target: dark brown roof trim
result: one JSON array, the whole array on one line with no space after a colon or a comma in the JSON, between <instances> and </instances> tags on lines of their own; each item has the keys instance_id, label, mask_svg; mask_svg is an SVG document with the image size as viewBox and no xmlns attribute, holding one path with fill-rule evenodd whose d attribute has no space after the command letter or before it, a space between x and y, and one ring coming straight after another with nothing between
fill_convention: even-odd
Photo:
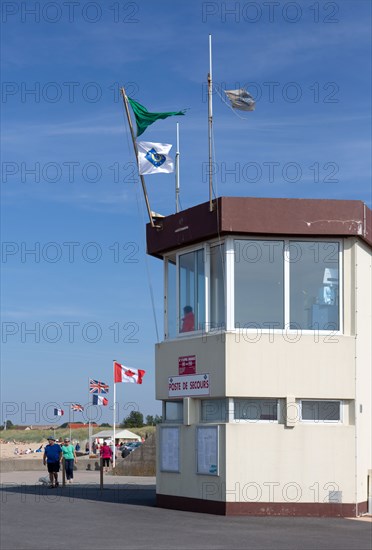
<instances>
[{"instance_id":1,"label":"dark brown roof trim","mask_svg":"<svg viewBox=\"0 0 372 550\"><path fill-rule=\"evenodd\" d=\"M147 224L147 250L150 255L162 257L166 252L229 234L276 236L317 237L358 237L372 246L372 212L362 201L344 200L295 199L220 197L214 203L214 212L209 212L209 202L201 204L158 220L159 228Z\"/></svg>"}]
</instances>

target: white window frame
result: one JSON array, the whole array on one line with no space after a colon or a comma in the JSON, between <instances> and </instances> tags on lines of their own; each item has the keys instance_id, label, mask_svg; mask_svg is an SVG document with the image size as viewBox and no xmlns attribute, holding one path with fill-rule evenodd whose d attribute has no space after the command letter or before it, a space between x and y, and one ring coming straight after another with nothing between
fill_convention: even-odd
<instances>
[{"instance_id":1,"label":"white window frame","mask_svg":"<svg viewBox=\"0 0 372 550\"><path fill-rule=\"evenodd\" d=\"M183 424L184 420L183 407L183 399L166 399L162 401L162 412L163 420L164 418L163 424L168 424L168 423L172 425L177 424ZM166 404L168 403L175 403L179 404L180 402L182 409L182 418L173 420L167 419L166 414Z\"/></svg>"},{"instance_id":2,"label":"white window frame","mask_svg":"<svg viewBox=\"0 0 372 550\"><path fill-rule=\"evenodd\" d=\"M326 330L314 329L301 329L301 334L310 335L318 334L321 335L343 335L344 325L343 321L344 317L343 290L343 240L335 238L330 239L324 238L323 239L307 238L296 239L296 238L285 239L289 250L289 242L320 242L318 243L326 242L333 242L339 245L338 259L339 277L339 303L338 307L339 319L339 330L330 329ZM298 329L290 329L290 262L287 255L287 260L285 256L285 262L288 266L288 280L285 279L285 301L288 300L288 317L285 317L285 326L284 331L293 334L298 333Z\"/></svg>"},{"instance_id":3,"label":"white window frame","mask_svg":"<svg viewBox=\"0 0 372 550\"><path fill-rule=\"evenodd\" d=\"M234 408L232 414L232 422L238 424L247 423L254 424L258 423L263 424L278 424L281 417L281 402L280 398L272 397L264 397L266 398L258 397L235 397L233 400L233 404ZM253 419L235 418L235 410L236 400L243 400L247 401L251 400L254 401L266 401L272 400L277 402L277 419L273 420L267 419Z\"/></svg>"},{"instance_id":4,"label":"white window frame","mask_svg":"<svg viewBox=\"0 0 372 550\"><path fill-rule=\"evenodd\" d=\"M171 254L167 254L166 256L163 256L164 266L164 285L163 292L164 290L163 309L164 315L163 332L165 341L173 340L177 338L177 329L176 334L173 338L169 336L169 327L168 323L169 319L169 299L168 294L169 272L169 265L170 263L174 264L176 272L176 294L175 301L177 300L178 292L178 273L176 253ZM177 328L178 303L176 301L176 309L175 313L176 319L176 330Z\"/></svg>"},{"instance_id":5,"label":"white window frame","mask_svg":"<svg viewBox=\"0 0 372 550\"><path fill-rule=\"evenodd\" d=\"M230 422L234 415L233 408L231 414L231 403L233 399L227 397L213 398L202 398L201 396L200 403L200 422L207 425L212 424L226 424ZM218 419L208 420L203 418L203 403L208 402L218 401L222 401L223 399L226 403L226 419L222 420Z\"/></svg>"},{"instance_id":6,"label":"white window frame","mask_svg":"<svg viewBox=\"0 0 372 550\"><path fill-rule=\"evenodd\" d=\"M210 276L209 272L210 266L210 260L208 252L210 244L208 243L203 243L203 244L195 245L181 250L176 253L176 328L177 326L176 338L188 338L204 334L208 332L209 306L209 286ZM184 333L180 332L180 320L181 318L179 306L179 297L180 293L179 282L179 260L182 255L197 251L199 250L203 250L204 269L205 277L204 291L205 293L205 328Z\"/></svg>"},{"instance_id":7,"label":"white window frame","mask_svg":"<svg viewBox=\"0 0 372 550\"><path fill-rule=\"evenodd\" d=\"M260 236L240 236L236 235L232 237L234 252L234 244L235 240L266 241L282 241L284 245L284 302L283 306L284 310L284 327L279 329L273 328L260 328L260 334L298 334L300 330L301 334L308 335L312 335L316 334L323 335L342 335L344 328L343 320L344 316L343 291L343 240L336 238L327 239L305 238L296 239L295 237L287 238L282 238L279 236L268 238L264 238ZM315 329L294 329L290 328L291 321L290 318L290 268L289 247L291 242L320 242L333 242L339 245L338 261L339 273L339 330L330 329L326 330ZM231 330L235 332L257 333L257 329L253 328L235 328L234 310L235 290L235 258L233 253L232 263L229 267L229 272L230 280L226 276L226 281L227 287L230 281L230 304L227 298L227 307L228 309L227 318L229 322L227 330Z\"/></svg>"},{"instance_id":8,"label":"white window frame","mask_svg":"<svg viewBox=\"0 0 372 550\"><path fill-rule=\"evenodd\" d=\"M260 334L272 334L305 335L342 335L344 331L344 311L343 282L344 278L343 269L344 250L343 239L333 238L297 238L293 237L285 238L280 236L266 237L253 235L245 236L234 235L222 239L218 239L187 247L181 250L171 252L163 257L166 264L164 279L164 333L166 341L174 339L188 338L215 331L209 327L210 315L210 252L210 248L217 245L224 245L225 265L225 332L245 333L257 333L257 328L235 328L235 309L234 305L235 295L235 258L234 249L236 240L265 241L282 241L284 245L284 328L269 328L264 327L260 329ZM328 242L337 243L339 247L338 261L339 275L339 330L297 329L290 328L290 274L289 247L291 242L299 243L304 242ZM179 256L203 249L205 281L205 329L184 333L180 332L179 289ZM174 338L169 338L168 329L168 276L169 262L175 259L176 273L176 334Z\"/></svg>"},{"instance_id":9,"label":"white window frame","mask_svg":"<svg viewBox=\"0 0 372 550\"><path fill-rule=\"evenodd\" d=\"M319 425L317 424L328 425L343 424L344 420L343 419L344 416L343 411L344 402L340 399L325 399L308 398L304 399L298 399L299 413L299 419L301 423L315 425L313 424ZM339 420L320 420L302 419L302 402L334 402L340 404L340 416Z\"/></svg>"},{"instance_id":10,"label":"white window frame","mask_svg":"<svg viewBox=\"0 0 372 550\"><path fill-rule=\"evenodd\" d=\"M235 259L234 248L234 237L228 237L225 241L225 263L226 267L225 284L226 284L225 291L225 311L226 331L235 331L235 325L234 321L235 317L235 295L234 272L234 263Z\"/></svg>"}]
</instances>

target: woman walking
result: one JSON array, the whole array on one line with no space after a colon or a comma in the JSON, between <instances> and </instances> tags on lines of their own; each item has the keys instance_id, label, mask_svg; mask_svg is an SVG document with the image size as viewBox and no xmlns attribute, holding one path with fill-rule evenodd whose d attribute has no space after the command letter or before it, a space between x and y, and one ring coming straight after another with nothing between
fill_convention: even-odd
<instances>
[{"instance_id":1,"label":"woman walking","mask_svg":"<svg viewBox=\"0 0 372 550\"><path fill-rule=\"evenodd\" d=\"M105 469L105 474L106 472L107 474L110 463L113 454L110 446L104 441L103 444L100 449L100 455L103 461L103 466Z\"/></svg>"},{"instance_id":2,"label":"woman walking","mask_svg":"<svg viewBox=\"0 0 372 550\"><path fill-rule=\"evenodd\" d=\"M70 443L70 439L66 437L62 446L61 447L62 453L64 460L65 466L66 478L69 483L72 483L73 477L74 465L77 461L76 452L74 446Z\"/></svg>"}]
</instances>

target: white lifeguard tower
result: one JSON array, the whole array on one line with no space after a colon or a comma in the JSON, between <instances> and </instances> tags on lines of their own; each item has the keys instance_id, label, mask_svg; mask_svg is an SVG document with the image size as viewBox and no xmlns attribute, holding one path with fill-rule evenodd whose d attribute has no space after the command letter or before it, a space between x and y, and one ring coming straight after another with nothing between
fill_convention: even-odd
<instances>
[{"instance_id":1,"label":"white lifeguard tower","mask_svg":"<svg viewBox=\"0 0 372 550\"><path fill-rule=\"evenodd\" d=\"M163 507L222 514L355 516L366 513L371 495L371 333L371 212L361 201L221 197L214 202L213 210L205 203L157 220L157 224L147 226L147 253L163 260L165 306L164 340L156 346L156 397L163 402L163 421L157 431L157 504Z\"/></svg>"}]
</instances>

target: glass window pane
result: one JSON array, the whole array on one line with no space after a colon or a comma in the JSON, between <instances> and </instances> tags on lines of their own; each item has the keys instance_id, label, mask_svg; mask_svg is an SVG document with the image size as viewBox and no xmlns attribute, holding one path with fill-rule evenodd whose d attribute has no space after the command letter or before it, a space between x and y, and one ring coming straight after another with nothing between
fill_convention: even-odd
<instances>
[{"instance_id":1,"label":"glass window pane","mask_svg":"<svg viewBox=\"0 0 372 550\"><path fill-rule=\"evenodd\" d=\"M182 422L183 420L183 401L166 401L165 404L165 421L173 421Z\"/></svg>"},{"instance_id":2,"label":"glass window pane","mask_svg":"<svg viewBox=\"0 0 372 550\"><path fill-rule=\"evenodd\" d=\"M167 338L176 338L176 266L175 262L169 260L167 263L168 274L167 275L167 294L166 298L167 318Z\"/></svg>"},{"instance_id":3,"label":"glass window pane","mask_svg":"<svg viewBox=\"0 0 372 550\"><path fill-rule=\"evenodd\" d=\"M235 240L235 328L250 327L271 328L284 328L284 241L241 240Z\"/></svg>"},{"instance_id":4,"label":"glass window pane","mask_svg":"<svg viewBox=\"0 0 372 550\"><path fill-rule=\"evenodd\" d=\"M307 420L316 422L319 421L340 421L340 401L313 401L305 400L301 402L301 416L302 420Z\"/></svg>"},{"instance_id":5,"label":"glass window pane","mask_svg":"<svg viewBox=\"0 0 372 550\"><path fill-rule=\"evenodd\" d=\"M179 331L183 333L204 329L205 319L205 280L204 257L204 250L200 249L192 252L180 255L179 260L179 306L180 316Z\"/></svg>"},{"instance_id":6,"label":"glass window pane","mask_svg":"<svg viewBox=\"0 0 372 550\"><path fill-rule=\"evenodd\" d=\"M257 421L261 420L278 421L278 399L234 399L234 419Z\"/></svg>"},{"instance_id":7,"label":"glass window pane","mask_svg":"<svg viewBox=\"0 0 372 550\"><path fill-rule=\"evenodd\" d=\"M228 421L228 399L208 399L201 401L201 417L202 421L209 422L218 422L216 421L224 422Z\"/></svg>"},{"instance_id":8,"label":"glass window pane","mask_svg":"<svg viewBox=\"0 0 372 550\"><path fill-rule=\"evenodd\" d=\"M221 245L210 248L210 328L225 328L225 292L224 275L225 271L224 250L224 245Z\"/></svg>"},{"instance_id":9,"label":"glass window pane","mask_svg":"<svg viewBox=\"0 0 372 550\"><path fill-rule=\"evenodd\" d=\"M339 244L335 242L297 242L291 241L289 245L290 277L290 327L294 329L325 330L339 330Z\"/></svg>"},{"instance_id":10,"label":"glass window pane","mask_svg":"<svg viewBox=\"0 0 372 550\"><path fill-rule=\"evenodd\" d=\"M196 268L195 263L195 252L191 252L186 254L180 255L179 260L179 296L180 324L179 328L180 332L189 332L195 330L194 312L195 310L195 272Z\"/></svg>"},{"instance_id":11,"label":"glass window pane","mask_svg":"<svg viewBox=\"0 0 372 550\"><path fill-rule=\"evenodd\" d=\"M205 329L205 273L204 250L199 250L196 252L197 274L197 291L195 307L196 314L195 325L196 330L201 330Z\"/></svg>"}]
</instances>

